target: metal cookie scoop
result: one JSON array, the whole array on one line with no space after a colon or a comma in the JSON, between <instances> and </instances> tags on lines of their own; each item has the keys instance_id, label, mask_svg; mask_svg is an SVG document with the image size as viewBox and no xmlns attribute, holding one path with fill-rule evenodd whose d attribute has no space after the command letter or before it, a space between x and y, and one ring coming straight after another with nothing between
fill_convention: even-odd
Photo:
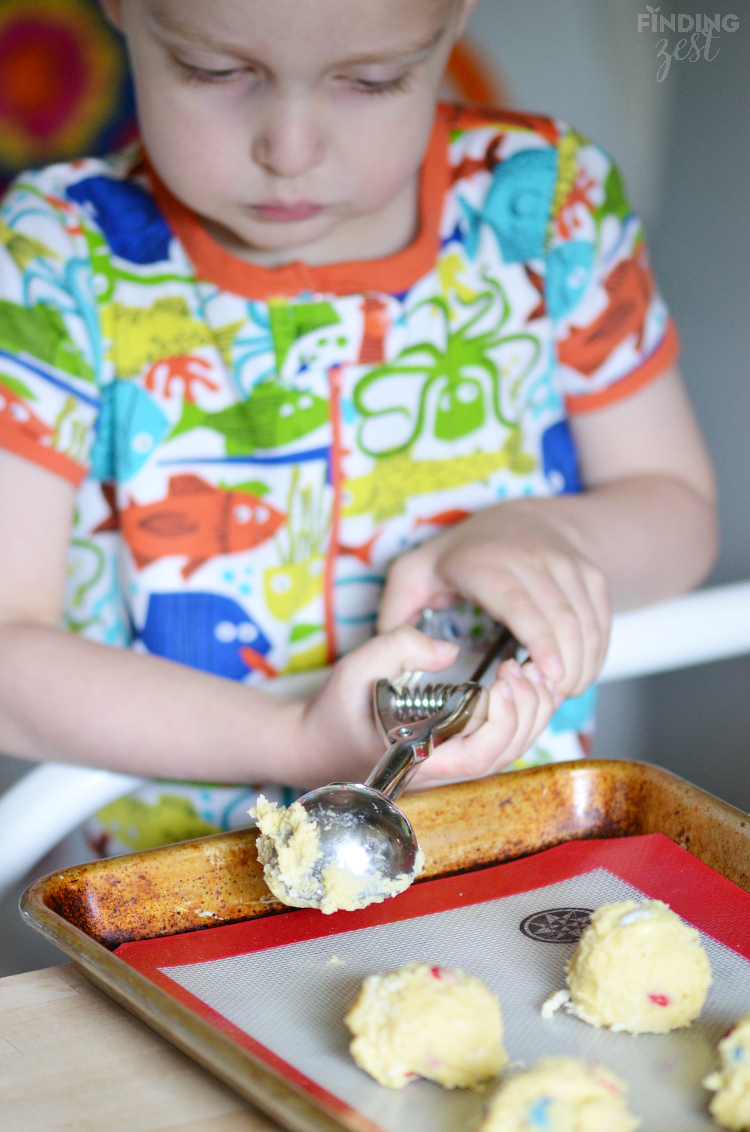
<instances>
[{"instance_id":1,"label":"metal cookie scoop","mask_svg":"<svg viewBox=\"0 0 750 1132\"><path fill-rule=\"evenodd\" d=\"M375 694L376 708L390 746L364 784L334 783L307 793L299 801L318 827L320 855L312 874L321 880L314 897L325 899L324 873L328 868L345 877L352 900L363 905L393 895L407 887L422 868L416 839L409 821L395 803L419 764L431 754L435 745L464 728L486 691L478 685L439 686L414 692L398 692L386 681L377 682Z\"/></svg>"},{"instance_id":2,"label":"metal cookie scoop","mask_svg":"<svg viewBox=\"0 0 750 1132\"><path fill-rule=\"evenodd\" d=\"M313 790L298 800L318 827L320 856L312 870L312 886L307 888L305 904L319 907L327 898L331 876L342 879L351 906L363 906L403 891L421 870L423 859L410 823L395 803L418 767L438 745L464 729L472 718L476 724L486 719L488 692L478 682L493 660L513 656L520 646L510 632L503 627L468 682L458 685L436 684L396 687L385 679L377 682L374 694L375 710L389 747L364 784L336 783Z\"/></svg>"}]
</instances>

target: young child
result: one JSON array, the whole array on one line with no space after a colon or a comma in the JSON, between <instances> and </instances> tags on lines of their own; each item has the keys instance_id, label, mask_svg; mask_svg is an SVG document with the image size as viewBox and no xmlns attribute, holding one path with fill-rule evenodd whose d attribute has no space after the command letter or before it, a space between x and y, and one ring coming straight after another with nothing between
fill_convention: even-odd
<instances>
[{"instance_id":1,"label":"young child","mask_svg":"<svg viewBox=\"0 0 750 1132\"><path fill-rule=\"evenodd\" d=\"M712 567L716 543L712 472L676 368L676 333L651 277L642 232L611 159L557 119L436 106L442 72L474 0L102 0L108 16L125 34L135 80L143 145L107 160L81 160L21 176L3 203L0 241L0 749L16 756L99 765L150 777L301 788L367 775L382 750L369 709L372 681L411 669L439 671L456 651L411 629L421 608L469 599L509 626L530 651L531 662L503 664L491 692L488 723L441 746L415 781L422 786L497 772L527 753L526 762L579 756L588 690L605 656L611 610L652 602L696 585ZM155 786L104 824L127 848L243 823L255 789ZM311 702L278 700L261 689L270 676L323 666L341 656L322 692Z\"/></svg>"}]
</instances>

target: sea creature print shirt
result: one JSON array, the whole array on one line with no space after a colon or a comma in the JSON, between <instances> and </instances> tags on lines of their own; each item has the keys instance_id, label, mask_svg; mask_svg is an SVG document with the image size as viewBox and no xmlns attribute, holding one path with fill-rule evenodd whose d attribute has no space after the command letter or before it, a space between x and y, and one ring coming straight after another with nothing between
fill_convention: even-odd
<instances>
[{"instance_id":1,"label":"sea creature print shirt","mask_svg":"<svg viewBox=\"0 0 750 1132\"><path fill-rule=\"evenodd\" d=\"M677 336L650 272L641 225L629 206L618 170L600 149L559 121L506 112L488 113L442 106L438 113L421 174L419 234L409 247L385 259L310 267L302 262L266 270L230 255L159 181L140 150L53 166L18 178L0 210L0 445L73 482L79 493L70 547L65 619L68 629L100 642L152 653L233 680L259 684L274 676L324 666L372 634L387 566L395 557L471 513L509 499L582 490L567 418L623 399L665 371L677 356ZM188 799L171 789L120 816L109 832L118 847L173 837L245 822L253 789L235 797L196 787ZM521 765L580 755L591 716L591 695L566 703ZM161 797L171 798L168 820L153 812ZM146 823L154 833L124 835Z\"/></svg>"}]
</instances>

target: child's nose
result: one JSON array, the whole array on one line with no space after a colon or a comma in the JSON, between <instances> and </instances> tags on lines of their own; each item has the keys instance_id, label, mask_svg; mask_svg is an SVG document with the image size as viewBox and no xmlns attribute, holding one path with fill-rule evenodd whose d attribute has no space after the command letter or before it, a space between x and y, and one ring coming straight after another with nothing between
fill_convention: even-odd
<instances>
[{"instance_id":1,"label":"child's nose","mask_svg":"<svg viewBox=\"0 0 750 1132\"><path fill-rule=\"evenodd\" d=\"M311 102L303 97L277 98L269 105L263 122L255 135L252 146L252 159L275 176L289 178L302 176L321 162L324 155L324 140L320 121Z\"/></svg>"}]
</instances>

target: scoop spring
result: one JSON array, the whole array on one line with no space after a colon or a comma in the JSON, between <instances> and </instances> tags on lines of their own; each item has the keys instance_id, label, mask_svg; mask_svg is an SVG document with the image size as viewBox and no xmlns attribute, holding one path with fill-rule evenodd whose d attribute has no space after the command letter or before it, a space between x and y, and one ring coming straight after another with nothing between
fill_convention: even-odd
<instances>
[{"instance_id":1,"label":"scoop spring","mask_svg":"<svg viewBox=\"0 0 750 1132\"><path fill-rule=\"evenodd\" d=\"M392 688L391 707L394 716L399 722L410 723L419 722L442 710L457 686L453 684L438 684L407 686L398 690Z\"/></svg>"}]
</instances>

